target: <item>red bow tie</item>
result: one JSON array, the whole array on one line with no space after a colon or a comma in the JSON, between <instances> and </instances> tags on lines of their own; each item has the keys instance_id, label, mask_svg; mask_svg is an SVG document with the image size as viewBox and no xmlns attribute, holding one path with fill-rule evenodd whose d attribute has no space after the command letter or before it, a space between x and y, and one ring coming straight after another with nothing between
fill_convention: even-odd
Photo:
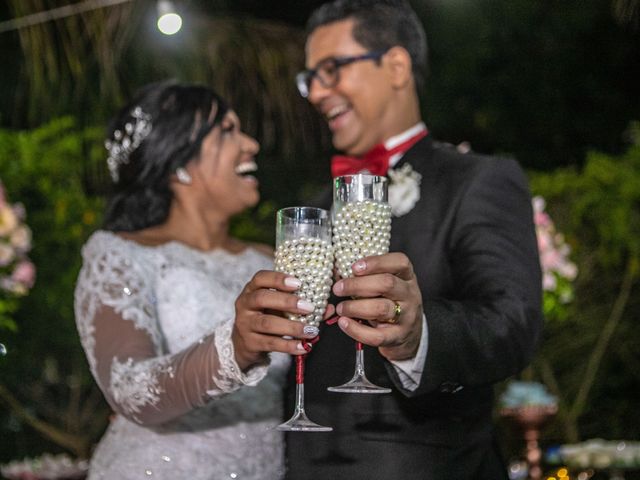
<instances>
[{"instance_id":1,"label":"red bow tie","mask_svg":"<svg viewBox=\"0 0 640 480\"><path fill-rule=\"evenodd\" d=\"M393 155L406 152L412 146L427 135L427 130L422 130L417 134L400 144L388 150L381 144L376 145L369 151L361 157L355 157L340 155L333 156L331 160L331 170L333 178L344 175L355 174L366 171L373 175L378 175L382 176L386 175L389 168L389 160Z\"/></svg>"}]
</instances>

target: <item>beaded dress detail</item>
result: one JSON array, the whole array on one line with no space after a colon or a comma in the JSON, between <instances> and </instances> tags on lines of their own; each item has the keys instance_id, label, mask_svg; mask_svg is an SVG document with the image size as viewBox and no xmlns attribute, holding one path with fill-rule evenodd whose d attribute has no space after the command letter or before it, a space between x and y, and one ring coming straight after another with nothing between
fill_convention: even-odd
<instances>
[{"instance_id":1,"label":"beaded dress detail","mask_svg":"<svg viewBox=\"0 0 640 480\"><path fill-rule=\"evenodd\" d=\"M282 434L274 430L282 416L282 391L289 362L288 355L271 354L270 363L242 372L235 361L231 334L235 315L234 302L244 286L259 269L273 269L271 259L250 248L239 254L218 250L202 252L174 242L152 247L143 246L105 231L97 231L83 248L83 263L75 293L76 323L91 371L107 400L116 413L92 458L89 479L246 479L265 480L282 478L284 474L284 450Z\"/></svg>"}]
</instances>

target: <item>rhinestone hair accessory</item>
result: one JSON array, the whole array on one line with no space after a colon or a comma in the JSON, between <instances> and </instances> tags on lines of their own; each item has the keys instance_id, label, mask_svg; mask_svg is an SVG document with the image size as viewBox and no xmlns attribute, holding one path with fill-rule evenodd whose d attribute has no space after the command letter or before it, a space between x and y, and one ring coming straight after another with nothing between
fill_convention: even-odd
<instances>
[{"instance_id":1,"label":"rhinestone hair accessory","mask_svg":"<svg viewBox=\"0 0 640 480\"><path fill-rule=\"evenodd\" d=\"M128 164L131 154L152 131L151 116L143 111L141 107L137 106L130 113L134 120L126 123L124 127L124 131L116 129L113 133L113 138L105 141L105 147L108 152L107 165L113 182L118 182L119 178L119 169L122 164Z\"/></svg>"}]
</instances>

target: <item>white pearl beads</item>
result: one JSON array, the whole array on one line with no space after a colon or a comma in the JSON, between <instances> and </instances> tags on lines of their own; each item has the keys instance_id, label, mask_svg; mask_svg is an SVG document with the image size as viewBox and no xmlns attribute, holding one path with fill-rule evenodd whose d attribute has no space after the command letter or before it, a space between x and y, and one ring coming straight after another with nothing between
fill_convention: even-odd
<instances>
[{"instance_id":1,"label":"white pearl beads","mask_svg":"<svg viewBox=\"0 0 640 480\"><path fill-rule=\"evenodd\" d=\"M336 213L333 226L333 241L336 267L341 277L345 278L353 276L351 267L353 263L362 258L368 256L386 254L389 249L391 230L391 209L389 204L368 200L344 204Z\"/></svg>"},{"instance_id":2,"label":"white pearl beads","mask_svg":"<svg viewBox=\"0 0 640 480\"><path fill-rule=\"evenodd\" d=\"M292 314L287 315L289 319L317 326L323 319L332 284L333 249L329 241L316 238L301 237L296 239L285 241L277 247L275 255L275 270L294 276L303 283L296 293L300 298L312 302L315 306L315 310L308 315Z\"/></svg>"}]
</instances>

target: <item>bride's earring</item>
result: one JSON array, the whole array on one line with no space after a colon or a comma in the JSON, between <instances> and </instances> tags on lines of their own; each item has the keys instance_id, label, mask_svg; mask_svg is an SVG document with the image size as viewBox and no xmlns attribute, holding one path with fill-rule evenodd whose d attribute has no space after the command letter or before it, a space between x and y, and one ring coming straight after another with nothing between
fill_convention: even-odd
<instances>
[{"instance_id":1,"label":"bride's earring","mask_svg":"<svg viewBox=\"0 0 640 480\"><path fill-rule=\"evenodd\" d=\"M176 169L175 173L177 178L179 182L185 185L190 185L192 182L192 178L191 176L185 168L181 167L180 167Z\"/></svg>"}]
</instances>

